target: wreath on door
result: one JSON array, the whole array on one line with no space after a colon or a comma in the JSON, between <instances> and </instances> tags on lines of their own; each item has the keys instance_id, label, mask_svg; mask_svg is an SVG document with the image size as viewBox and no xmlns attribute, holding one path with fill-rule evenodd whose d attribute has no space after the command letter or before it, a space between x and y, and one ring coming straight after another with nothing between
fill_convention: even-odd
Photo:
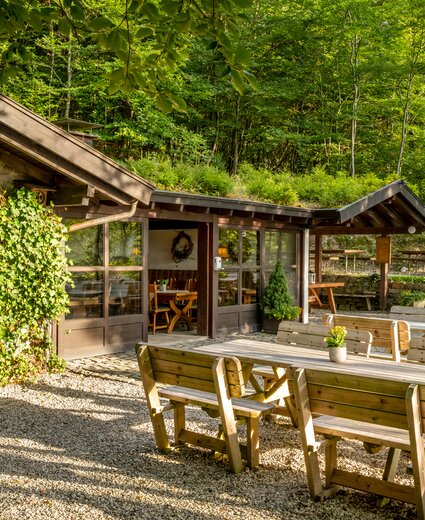
<instances>
[{"instance_id":1,"label":"wreath on door","mask_svg":"<svg viewBox=\"0 0 425 520\"><path fill-rule=\"evenodd\" d=\"M193 243L190 236L186 233L184 231L180 231L173 241L171 250L174 261L178 263L182 261L187 259L191 254L193 250Z\"/></svg>"}]
</instances>

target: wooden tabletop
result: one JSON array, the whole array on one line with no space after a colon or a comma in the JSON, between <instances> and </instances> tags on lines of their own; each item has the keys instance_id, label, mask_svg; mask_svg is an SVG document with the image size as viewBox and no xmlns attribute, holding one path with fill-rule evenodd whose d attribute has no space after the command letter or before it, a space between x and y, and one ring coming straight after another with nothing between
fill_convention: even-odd
<instances>
[{"instance_id":1,"label":"wooden tabletop","mask_svg":"<svg viewBox=\"0 0 425 520\"><path fill-rule=\"evenodd\" d=\"M342 282L319 282L317 283L309 283L308 286L310 289L323 288L330 288L343 287L345 284Z\"/></svg>"},{"instance_id":2,"label":"wooden tabletop","mask_svg":"<svg viewBox=\"0 0 425 520\"><path fill-rule=\"evenodd\" d=\"M330 362L327 349L314 349L250 340L240 339L227 342L207 345L200 347L187 347L194 350L220 355L237 356L242 362L286 368L290 366L310 367L324 369L353 374L353 377L361 375L373 376L382 379L394 379L402 381L423 383L425 379L425 364L421 364L405 361L397 363L388 359L368 358L362 355L348 354L347 361L343 363Z\"/></svg>"}]
</instances>

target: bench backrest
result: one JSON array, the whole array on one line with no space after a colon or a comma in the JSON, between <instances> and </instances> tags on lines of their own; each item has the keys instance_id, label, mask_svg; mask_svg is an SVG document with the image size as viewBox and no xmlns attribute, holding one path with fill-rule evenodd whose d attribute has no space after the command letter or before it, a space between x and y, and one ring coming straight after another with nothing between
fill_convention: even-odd
<instances>
[{"instance_id":1,"label":"bench backrest","mask_svg":"<svg viewBox=\"0 0 425 520\"><path fill-rule=\"evenodd\" d=\"M293 381L289 384L292 390L297 391L295 387L306 383L309 397L309 407L312 414L327 415L403 429L408 429L406 402L406 394L410 384L405 381L389 380L383 376L357 376L352 373L335 370L299 369L293 368L292 373ZM300 381L299 376L301 370L305 376L305 382ZM421 396L422 405L424 405L425 394L422 389Z\"/></svg>"},{"instance_id":2,"label":"bench backrest","mask_svg":"<svg viewBox=\"0 0 425 520\"><path fill-rule=\"evenodd\" d=\"M339 325L351 330L366 330L371 332L373 338L372 343L372 347L382 347L392 352L394 360L400 361L400 351L408 351L411 336L409 324L405 321L401 320L396 320L385 318L373 318L369 317L335 314L331 314L323 316L327 323L331 326Z\"/></svg>"},{"instance_id":3,"label":"bench backrest","mask_svg":"<svg viewBox=\"0 0 425 520\"><path fill-rule=\"evenodd\" d=\"M425 362L425 337L412 337L407 355L407 360L412 361Z\"/></svg>"},{"instance_id":4,"label":"bench backrest","mask_svg":"<svg viewBox=\"0 0 425 520\"><path fill-rule=\"evenodd\" d=\"M390 310L390 316L395 319L402 320L409 320L422 323L425 323L425 308L421 308L408 306L392 306Z\"/></svg>"},{"instance_id":5,"label":"bench backrest","mask_svg":"<svg viewBox=\"0 0 425 520\"><path fill-rule=\"evenodd\" d=\"M329 325L319 325L310 323L306 324L297 322L282 321L279 325L277 336L277 343L288 345L293 345L301 347L318 348L326 349L327 347L325 340L330 328ZM358 353L369 355L372 342L372 336L370 332L357 330L347 330L346 343L348 351Z\"/></svg>"},{"instance_id":6,"label":"bench backrest","mask_svg":"<svg viewBox=\"0 0 425 520\"><path fill-rule=\"evenodd\" d=\"M215 393L216 391L213 373L213 365L217 356L167 347L148 345L147 350L150 357L144 356L143 361L143 371L148 371L152 379L158 383L178 386ZM245 395L245 386L249 378L251 365L242 365L236 357L226 357L225 361L228 389L231 397L241 397ZM143 359L138 354L139 366Z\"/></svg>"}]
</instances>

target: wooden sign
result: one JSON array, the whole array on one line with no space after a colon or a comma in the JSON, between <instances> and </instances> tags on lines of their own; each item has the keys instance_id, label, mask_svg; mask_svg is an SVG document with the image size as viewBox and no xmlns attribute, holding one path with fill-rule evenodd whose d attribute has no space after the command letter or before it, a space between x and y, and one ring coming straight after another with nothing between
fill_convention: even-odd
<instances>
[{"instance_id":1,"label":"wooden sign","mask_svg":"<svg viewBox=\"0 0 425 520\"><path fill-rule=\"evenodd\" d=\"M391 237L376 237L376 263L385 263L389 264L391 261Z\"/></svg>"}]
</instances>

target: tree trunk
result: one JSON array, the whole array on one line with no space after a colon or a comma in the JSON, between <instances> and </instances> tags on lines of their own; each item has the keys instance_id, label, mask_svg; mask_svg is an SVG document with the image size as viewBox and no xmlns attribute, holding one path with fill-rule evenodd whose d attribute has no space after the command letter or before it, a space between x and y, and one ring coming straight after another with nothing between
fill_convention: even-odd
<instances>
[{"instance_id":1,"label":"tree trunk","mask_svg":"<svg viewBox=\"0 0 425 520\"><path fill-rule=\"evenodd\" d=\"M70 116L71 100L72 72L72 36L71 31L69 35L67 58L67 92L66 96L65 117L67 120Z\"/></svg>"},{"instance_id":2,"label":"tree trunk","mask_svg":"<svg viewBox=\"0 0 425 520\"><path fill-rule=\"evenodd\" d=\"M351 143L350 148L351 152L350 163L350 173L353 178L355 175L355 148L356 144L357 122L357 112L359 96L358 69L358 58L360 39L356 34L351 41L351 50L350 63L352 72L353 90L352 112L351 125Z\"/></svg>"},{"instance_id":3,"label":"tree trunk","mask_svg":"<svg viewBox=\"0 0 425 520\"><path fill-rule=\"evenodd\" d=\"M398 162L397 167L397 174L400 178L402 169L403 157L405 148L407 132L407 127L409 111L411 91L412 82L413 78L413 72L411 68L408 75L407 89L406 92L406 98L404 106L403 115L403 119L401 137L400 149Z\"/></svg>"}]
</instances>

